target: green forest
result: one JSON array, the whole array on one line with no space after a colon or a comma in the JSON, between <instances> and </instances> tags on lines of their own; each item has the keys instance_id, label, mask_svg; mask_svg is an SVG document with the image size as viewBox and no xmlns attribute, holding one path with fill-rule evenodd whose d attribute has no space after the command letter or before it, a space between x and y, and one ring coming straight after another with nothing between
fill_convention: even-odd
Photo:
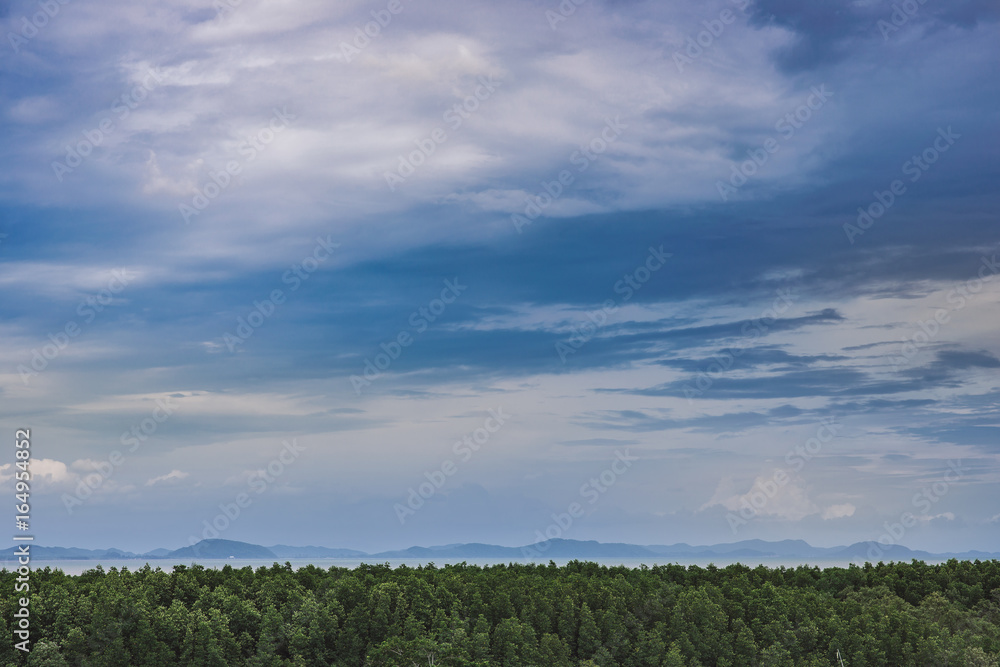
<instances>
[{"instance_id":1,"label":"green forest","mask_svg":"<svg viewBox=\"0 0 1000 667\"><path fill-rule=\"evenodd\" d=\"M829 568L706 567L670 565L631 569L575 561L566 565L426 566L416 568L364 565L354 569L305 567L295 570L289 563L256 570L177 565L169 572L145 566L135 571L96 568L74 577L49 568L30 573L30 654L14 649L12 638L4 644L0 665L171 666L406 666L685 667L838 665L837 651L846 666L998 665L1000 639L1000 561L953 561L937 565L915 562ZM3 569L1 626L6 637L12 637L16 574Z\"/></svg>"}]
</instances>

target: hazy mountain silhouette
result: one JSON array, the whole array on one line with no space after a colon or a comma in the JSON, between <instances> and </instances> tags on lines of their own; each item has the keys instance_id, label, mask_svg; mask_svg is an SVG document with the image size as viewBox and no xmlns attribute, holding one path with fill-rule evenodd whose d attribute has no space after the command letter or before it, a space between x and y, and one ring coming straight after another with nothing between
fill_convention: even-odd
<instances>
[{"instance_id":1,"label":"hazy mountain silhouette","mask_svg":"<svg viewBox=\"0 0 1000 667\"><path fill-rule=\"evenodd\" d=\"M297 547L284 545L268 547L233 540L211 539L174 550L161 548L141 554L114 549L96 550L67 547L31 546L31 559L36 560L106 560L249 559L369 559L376 561L387 559L413 558L444 561L464 559L529 560L544 562L551 558L568 559L607 558L646 559L662 562L672 559L709 559L717 557L727 561L742 559L757 561L776 560L800 560L804 562L857 560L876 561L943 560L953 558L961 560L985 560L1000 559L1000 554L976 551L937 553L915 550L899 545L888 547L870 542L826 548L812 546L801 540L766 541L748 540L732 543L695 546L682 543L671 545L641 545L557 539L521 547L510 547L478 543L456 544L369 553L351 549L310 546ZM5 564L16 563L15 547L0 550L0 558Z\"/></svg>"}]
</instances>

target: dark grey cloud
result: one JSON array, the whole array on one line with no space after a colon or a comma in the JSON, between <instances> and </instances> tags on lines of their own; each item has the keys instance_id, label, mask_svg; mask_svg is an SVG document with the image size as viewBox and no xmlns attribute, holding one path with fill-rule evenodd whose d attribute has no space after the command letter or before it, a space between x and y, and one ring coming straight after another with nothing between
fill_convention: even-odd
<instances>
[{"instance_id":1,"label":"dark grey cloud","mask_svg":"<svg viewBox=\"0 0 1000 667\"><path fill-rule=\"evenodd\" d=\"M996 453L1000 448L1000 427L989 425L962 424L960 421L936 426L930 426L906 429L900 429L905 433L941 443L978 446L989 452Z\"/></svg>"},{"instance_id":2,"label":"dark grey cloud","mask_svg":"<svg viewBox=\"0 0 1000 667\"><path fill-rule=\"evenodd\" d=\"M588 438L590 439L568 440L557 443L566 446L587 446L610 447L616 447L640 444L638 440L607 438Z\"/></svg>"},{"instance_id":3,"label":"dark grey cloud","mask_svg":"<svg viewBox=\"0 0 1000 667\"><path fill-rule=\"evenodd\" d=\"M937 364L947 368L955 369L984 368L1000 368L1000 359L988 351L976 351L978 352L950 350L937 352Z\"/></svg>"},{"instance_id":4,"label":"dark grey cloud","mask_svg":"<svg viewBox=\"0 0 1000 667\"><path fill-rule=\"evenodd\" d=\"M820 362L838 362L848 360L847 356L826 354L814 355L801 355L790 353L784 349L774 346L759 345L745 350L739 356L739 367L744 368L751 368L763 366L778 366L783 368L804 367ZM703 371L719 360L715 357L693 358L677 357L675 358L657 360L657 364L667 366L689 372ZM844 318L838 316L834 316L824 317L822 321L833 322ZM718 357L726 354L728 348L723 348L715 352ZM807 319L811 322L821 321L811 316L807 318L795 318L800 321Z\"/></svg>"},{"instance_id":5,"label":"dark grey cloud","mask_svg":"<svg viewBox=\"0 0 1000 667\"><path fill-rule=\"evenodd\" d=\"M720 434L738 432L783 423L804 423L798 419L805 412L791 405L783 405L766 411L758 412L751 411L678 419L667 416L659 416L643 410L622 410L597 412L581 416L577 422L593 427L610 428L633 432L647 432L669 430L689 430L696 432Z\"/></svg>"},{"instance_id":6,"label":"dark grey cloud","mask_svg":"<svg viewBox=\"0 0 1000 667\"><path fill-rule=\"evenodd\" d=\"M1000 16L998 5L988 0L961 0L943 5L917 0L889 4L853 2L849 0L822 0L818 2L797 2L793 0L753 0L750 11L750 23L758 28L775 25L791 30L796 40L774 53L776 62L785 71L795 73L833 64L851 56L852 51L863 48L866 42L886 43L886 35L891 36L903 30L916 30L930 33L950 27L972 30L982 23L996 22Z\"/></svg>"},{"instance_id":7,"label":"dark grey cloud","mask_svg":"<svg viewBox=\"0 0 1000 667\"><path fill-rule=\"evenodd\" d=\"M857 414L886 411L897 413L901 411L916 412L923 408L935 405L936 401L932 399L907 399L897 400L877 398L857 401L851 401L843 402L839 401L831 403L831 407L843 413Z\"/></svg>"},{"instance_id":8,"label":"dark grey cloud","mask_svg":"<svg viewBox=\"0 0 1000 667\"><path fill-rule=\"evenodd\" d=\"M602 390L645 396L705 397L717 399L756 398L785 398L859 396L894 394L927 390L943 386L955 387L961 384L948 372L927 373L914 370L908 377L895 381L887 381L874 377L862 370L851 368L810 368L746 377L734 377L721 374L713 378L708 386L700 389L695 377L674 381L643 389L619 390Z\"/></svg>"},{"instance_id":9,"label":"dark grey cloud","mask_svg":"<svg viewBox=\"0 0 1000 667\"><path fill-rule=\"evenodd\" d=\"M843 59L847 54L848 42L866 37L875 21L876 13L873 8L846 1L830 0L803 3L792 0L755 0L751 6L751 24L760 27L775 25L789 29L795 33L795 41L774 54L776 61L785 71L794 72L811 69Z\"/></svg>"}]
</instances>

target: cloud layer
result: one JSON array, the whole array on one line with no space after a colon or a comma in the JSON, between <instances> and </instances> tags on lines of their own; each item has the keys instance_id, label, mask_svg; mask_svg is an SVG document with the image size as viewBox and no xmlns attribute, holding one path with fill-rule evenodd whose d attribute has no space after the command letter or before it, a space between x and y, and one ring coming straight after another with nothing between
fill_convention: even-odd
<instances>
[{"instance_id":1,"label":"cloud layer","mask_svg":"<svg viewBox=\"0 0 1000 667\"><path fill-rule=\"evenodd\" d=\"M253 501L226 530L226 538L380 549L463 541L524 544L627 450L639 460L602 492L566 538L659 543L795 537L823 545L877 539L905 511L920 519L901 541L909 546L998 549L996 501L1000 278L996 191L998 17L994 3L971 1L904 11L876 3L718 2L714 4L586 1L569 14L555 3L244 2L214 9L202 2L65 4L40 27L31 24L38 5L15 1L4 19L5 35L0 243L3 425L35 434L38 538L52 544L144 550L187 543L242 493ZM424 502L403 522L394 509L414 494ZM490 409L510 416L489 432Z\"/></svg>"}]
</instances>

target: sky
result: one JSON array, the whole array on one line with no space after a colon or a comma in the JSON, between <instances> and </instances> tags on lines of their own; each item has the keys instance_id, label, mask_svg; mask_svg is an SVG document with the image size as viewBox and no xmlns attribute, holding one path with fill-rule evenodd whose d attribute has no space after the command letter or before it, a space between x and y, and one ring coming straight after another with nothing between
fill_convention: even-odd
<instances>
[{"instance_id":1,"label":"sky","mask_svg":"<svg viewBox=\"0 0 1000 667\"><path fill-rule=\"evenodd\" d=\"M31 429L31 532L39 544L143 551L216 537L262 544L319 545L369 551L469 542L518 546L549 538L659 544L801 539L818 546L871 542L935 551L1000 550L1000 339L1000 163L999 6L987 0L885 2L506 0L502 3L451 0L99 2L14 0L2 9L0 194L0 424L5 433ZM0 491L14 491L14 444L8 435Z\"/></svg>"}]
</instances>

